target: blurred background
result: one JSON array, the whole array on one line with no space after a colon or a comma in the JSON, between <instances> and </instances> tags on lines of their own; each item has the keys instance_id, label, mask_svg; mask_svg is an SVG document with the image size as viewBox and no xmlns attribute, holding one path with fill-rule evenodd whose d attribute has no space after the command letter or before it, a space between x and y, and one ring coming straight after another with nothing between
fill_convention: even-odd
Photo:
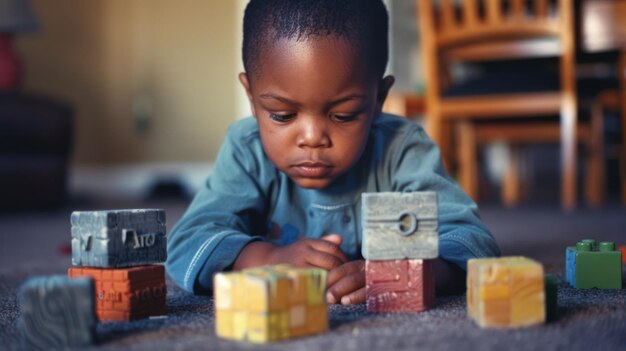
<instances>
[{"instance_id":1,"label":"blurred background","mask_svg":"<svg viewBox=\"0 0 626 351\"><path fill-rule=\"evenodd\" d=\"M229 124L249 114L248 102L236 76L242 69L240 50L242 19L247 0L30 0L0 0L0 220L4 250L18 249L8 233L37 231L27 223L39 222L67 231L71 210L156 206L168 208L169 226L175 222L208 175ZM486 211L487 219L549 208L554 217L566 213L586 214L591 229L613 220L620 227L626 193L623 97L624 60L620 50L626 45L626 0L593 0L559 1L545 0L506 0L494 11L486 1L459 1L385 0L391 17L389 73L396 76L396 83L385 109L425 125L442 147L447 168ZM533 93L522 99L496 93L520 94L513 86L520 82ZM529 221L529 217L508 217L498 228ZM505 33L516 33L508 43L495 24L506 24ZM457 82L465 89L446 95ZM486 44L493 39L497 42L474 50L472 44ZM471 85L485 79L487 90ZM534 15L539 16L540 27L532 27ZM536 122L541 114L550 115L538 126ZM535 93L552 89L553 93L539 96ZM537 79L526 81L526 77L539 72ZM479 106L477 94L488 98ZM512 63L520 53L521 65Z\"/></svg>"}]
</instances>

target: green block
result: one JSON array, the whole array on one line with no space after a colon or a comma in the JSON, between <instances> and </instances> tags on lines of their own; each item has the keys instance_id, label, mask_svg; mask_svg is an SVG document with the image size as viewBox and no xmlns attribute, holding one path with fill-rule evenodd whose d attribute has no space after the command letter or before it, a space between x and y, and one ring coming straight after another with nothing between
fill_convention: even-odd
<instances>
[{"instance_id":1,"label":"green block","mask_svg":"<svg viewBox=\"0 0 626 351\"><path fill-rule=\"evenodd\" d=\"M575 288L621 289L622 285L622 265L621 252L615 250L615 245L611 242L601 242L598 244L593 240L584 240L576 244L575 255Z\"/></svg>"},{"instance_id":2,"label":"green block","mask_svg":"<svg viewBox=\"0 0 626 351\"><path fill-rule=\"evenodd\" d=\"M546 322L551 322L556 320L558 315L558 303L557 299L558 287L558 283L556 277L552 274L546 274L544 277L545 301L546 317Z\"/></svg>"}]
</instances>

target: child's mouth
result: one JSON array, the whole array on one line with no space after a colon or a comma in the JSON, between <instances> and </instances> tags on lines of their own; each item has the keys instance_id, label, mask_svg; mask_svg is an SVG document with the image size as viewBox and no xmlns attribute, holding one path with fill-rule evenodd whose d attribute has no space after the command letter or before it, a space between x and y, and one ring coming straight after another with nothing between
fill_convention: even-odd
<instances>
[{"instance_id":1,"label":"child's mouth","mask_svg":"<svg viewBox=\"0 0 626 351\"><path fill-rule=\"evenodd\" d=\"M298 176L308 178L324 178L328 176L332 168L332 166L328 164L316 162L303 162L298 164L297 164L292 167Z\"/></svg>"}]
</instances>

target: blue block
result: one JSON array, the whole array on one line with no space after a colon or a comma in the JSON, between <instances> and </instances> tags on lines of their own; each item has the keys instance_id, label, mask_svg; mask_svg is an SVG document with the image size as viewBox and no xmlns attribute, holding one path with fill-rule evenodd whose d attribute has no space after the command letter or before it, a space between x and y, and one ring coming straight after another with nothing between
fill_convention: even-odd
<instances>
[{"instance_id":1,"label":"blue block","mask_svg":"<svg viewBox=\"0 0 626 351\"><path fill-rule=\"evenodd\" d=\"M158 209L135 209L133 210L93 211L83 212L73 212L71 216L72 256L72 265L86 267L116 268L163 263L167 259L166 243L167 245L165 211Z\"/></svg>"},{"instance_id":2,"label":"blue block","mask_svg":"<svg viewBox=\"0 0 626 351\"><path fill-rule=\"evenodd\" d=\"M576 284L576 276L575 271L576 273L575 260L576 257L575 252L575 248L573 247L567 247L566 250L566 280L570 285L575 286Z\"/></svg>"},{"instance_id":3,"label":"blue block","mask_svg":"<svg viewBox=\"0 0 626 351\"><path fill-rule=\"evenodd\" d=\"M72 279L63 275L45 277L34 277L23 283L18 292L21 312L18 324L26 349L58 349L72 347L82 347L90 345L94 342L97 321L94 298L95 300L94 281L90 278L84 278Z\"/></svg>"}]
</instances>

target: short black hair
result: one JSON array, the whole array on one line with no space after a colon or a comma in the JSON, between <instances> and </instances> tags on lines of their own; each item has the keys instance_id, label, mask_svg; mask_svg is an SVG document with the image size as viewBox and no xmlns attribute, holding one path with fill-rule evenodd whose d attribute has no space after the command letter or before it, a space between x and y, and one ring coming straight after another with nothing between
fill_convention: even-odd
<instances>
[{"instance_id":1,"label":"short black hair","mask_svg":"<svg viewBox=\"0 0 626 351\"><path fill-rule=\"evenodd\" d=\"M388 57L388 14L382 0L251 0L246 7L243 23L243 37L242 54L245 71L252 75L260 66L259 58L261 53L279 39L287 39L306 40L317 37L336 36L346 40L361 52L369 62L369 70L378 77L382 77L386 68Z\"/></svg>"}]
</instances>

